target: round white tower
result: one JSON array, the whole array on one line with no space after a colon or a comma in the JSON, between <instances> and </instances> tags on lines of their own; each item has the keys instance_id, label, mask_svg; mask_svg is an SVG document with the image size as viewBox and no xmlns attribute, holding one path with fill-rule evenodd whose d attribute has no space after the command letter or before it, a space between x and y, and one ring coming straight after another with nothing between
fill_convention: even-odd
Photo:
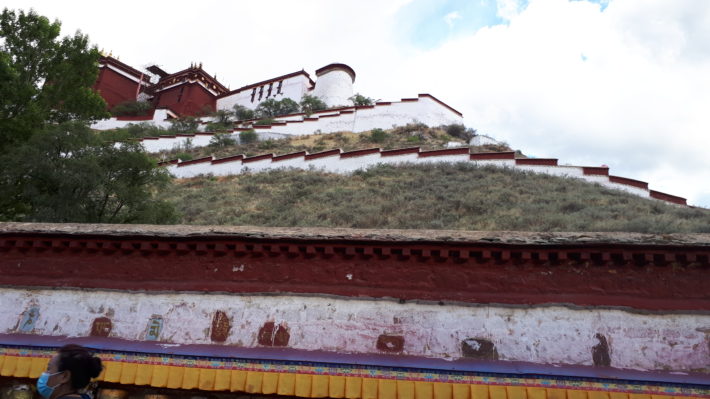
<instances>
[{"instance_id":1,"label":"round white tower","mask_svg":"<svg viewBox=\"0 0 710 399\"><path fill-rule=\"evenodd\" d=\"M316 70L317 77L315 87L311 95L318 97L326 103L328 107L343 106L353 105L350 99L353 95L353 84L356 76L354 70L345 64L333 63Z\"/></svg>"}]
</instances>

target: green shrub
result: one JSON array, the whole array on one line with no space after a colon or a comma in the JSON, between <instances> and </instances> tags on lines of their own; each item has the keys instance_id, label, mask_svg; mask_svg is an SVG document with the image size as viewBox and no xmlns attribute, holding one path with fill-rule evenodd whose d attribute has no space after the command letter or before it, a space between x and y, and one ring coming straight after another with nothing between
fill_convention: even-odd
<instances>
[{"instance_id":1,"label":"green shrub","mask_svg":"<svg viewBox=\"0 0 710 399\"><path fill-rule=\"evenodd\" d=\"M153 107L150 103L142 101L128 101L115 105L111 110L111 114L114 116L141 116L148 115L152 111Z\"/></svg>"},{"instance_id":2,"label":"green shrub","mask_svg":"<svg viewBox=\"0 0 710 399\"><path fill-rule=\"evenodd\" d=\"M239 133L239 140L241 144L250 144L255 142L258 140L258 136L256 132L253 130L246 130L248 131L243 131Z\"/></svg>"},{"instance_id":3,"label":"green shrub","mask_svg":"<svg viewBox=\"0 0 710 399\"><path fill-rule=\"evenodd\" d=\"M327 107L326 103L319 98L315 96L308 95L304 95L301 100L300 105L302 112L305 112L308 116L315 112L326 109Z\"/></svg>"},{"instance_id":4,"label":"green shrub","mask_svg":"<svg viewBox=\"0 0 710 399\"><path fill-rule=\"evenodd\" d=\"M254 121L254 125L270 125L277 121L276 120L272 118L263 118L261 119L260 119L255 122Z\"/></svg>"},{"instance_id":5,"label":"green shrub","mask_svg":"<svg viewBox=\"0 0 710 399\"><path fill-rule=\"evenodd\" d=\"M373 129L370 133L370 141L371 141L375 143L380 143L384 142L387 138L387 133L383 130L379 128L375 128L377 129Z\"/></svg>"},{"instance_id":6,"label":"green shrub","mask_svg":"<svg viewBox=\"0 0 710 399\"><path fill-rule=\"evenodd\" d=\"M216 133L211 139L208 146L213 147L221 148L229 146L237 145L236 139L232 138L230 133Z\"/></svg>"},{"instance_id":7,"label":"green shrub","mask_svg":"<svg viewBox=\"0 0 710 399\"><path fill-rule=\"evenodd\" d=\"M373 105L374 101L373 99L362 95L358 93L356 93L356 94L349 98L349 100L351 100L355 106L366 106Z\"/></svg>"},{"instance_id":8,"label":"green shrub","mask_svg":"<svg viewBox=\"0 0 710 399\"><path fill-rule=\"evenodd\" d=\"M188 133L192 133L196 131L199 125L199 122L197 118L189 116L177 118L169 120L171 126L169 130L174 133L181 133L179 134Z\"/></svg>"},{"instance_id":9,"label":"green shrub","mask_svg":"<svg viewBox=\"0 0 710 399\"><path fill-rule=\"evenodd\" d=\"M249 109L246 107L238 104L233 107L234 111L234 114L239 121L246 120L254 119L256 117L255 114L254 110Z\"/></svg>"},{"instance_id":10,"label":"green shrub","mask_svg":"<svg viewBox=\"0 0 710 399\"><path fill-rule=\"evenodd\" d=\"M268 99L260 103L255 112L257 117L262 118L272 118L277 116L295 113L299 112L299 104L288 98L281 99L283 100Z\"/></svg>"},{"instance_id":11,"label":"green shrub","mask_svg":"<svg viewBox=\"0 0 710 399\"><path fill-rule=\"evenodd\" d=\"M476 129L467 128L462 124L453 124L444 126L444 129L448 135L452 137L461 139L467 142L471 140L476 134Z\"/></svg>"},{"instance_id":12,"label":"green shrub","mask_svg":"<svg viewBox=\"0 0 710 399\"><path fill-rule=\"evenodd\" d=\"M176 154L175 154L174 158L183 161L193 160L193 156L189 153L184 152L180 152Z\"/></svg>"}]
</instances>

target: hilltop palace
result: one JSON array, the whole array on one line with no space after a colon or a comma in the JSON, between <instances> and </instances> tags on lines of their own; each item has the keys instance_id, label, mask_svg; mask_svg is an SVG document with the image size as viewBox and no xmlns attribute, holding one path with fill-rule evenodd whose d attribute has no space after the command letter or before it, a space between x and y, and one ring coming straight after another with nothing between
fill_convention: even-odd
<instances>
[{"instance_id":1,"label":"hilltop palace","mask_svg":"<svg viewBox=\"0 0 710 399\"><path fill-rule=\"evenodd\" d=\"M421 94L413 98L406 98L396 102L379 102L370 106L354 106L351 100L356 74L350 66L338 63L330 64L316 70L316 80L311 79L310 75L302 70L244 86L230 91L214 77L205 72L201 65L192 65L187 69L170 74L155 65L142 72L112 57L105 56L100 59L100 72L94 88L99 92L111 108L123 102L141 100L153 104L154 109L151 114L141 117L121 117L100 121L92 127L98 130L111 129L138 122L150 122L158 126L169 127L169 119L184 116L193 116L217 110L232 110L237 104L253 110L262 102L268 99L281 100L287 98L299 103L305 95L315 96L324 101L328 109L308 115L302 113L280 116L277 124L257 126L256 131L261 134L274 133L289 135L303 135L315 132L328 133L340 131L364 132L375 128L389 128L410 123L423 123L429 126L436 126L463 123L462 114L429 94ZM202 118L205 123L210 118Z\"/></svg>"}]
</instances>

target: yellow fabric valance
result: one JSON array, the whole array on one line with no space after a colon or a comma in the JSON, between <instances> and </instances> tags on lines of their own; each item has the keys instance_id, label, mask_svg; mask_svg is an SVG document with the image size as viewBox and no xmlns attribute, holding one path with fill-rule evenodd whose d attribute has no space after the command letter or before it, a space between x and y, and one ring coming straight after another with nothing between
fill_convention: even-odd
<instances>
[{"instance_id":1,"label":"yellow fabric valance","mask_svg":"<svg viewBox=\"0 0 710 399\"><path fill-rule=\"evenodd\" d=\"M585 387L583 381L572 383L583 386L566 388L526 385L526 380L510 378L508 384L499 379L490 382L462 383L419 381L356 376L305 374L297 372L279 371L263 371L167 365L104 360L104 369L98 380L114 383L175 389L197 389L207 391L221 391L244 392L257 394L295 396L309 398L385 399L661 399L697 397L710 397L710 390L673 393L658 392L654 393L636 393L644 389L634 385L633 391L623 392L624 385L606 384L606 390L594 385ZM37 378L47 367L49 357L36 357L0 355L0 376Z\"/></svg>"}]
</instances>

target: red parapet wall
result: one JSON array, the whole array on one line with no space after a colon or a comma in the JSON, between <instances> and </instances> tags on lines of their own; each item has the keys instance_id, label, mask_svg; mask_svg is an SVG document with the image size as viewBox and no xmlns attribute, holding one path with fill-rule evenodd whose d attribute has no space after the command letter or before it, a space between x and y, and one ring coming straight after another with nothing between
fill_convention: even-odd
<instances>
[{"instance_id":1,"label":"red parapet wall","mask_svg":"<svg viewBox=\"0 0 710 399\"><path fill-rule=\"evenodd\" d=\"M182 166L192 165L200 163L210 162L214 159L210 156L209 157L205 157L197 159L185 161L181 162L176 165L179 167L184 167Z\"/></svg>"},{"instance_id":2,"label":"red parapet wall","mask_svg":"<svg viewBox=\"0 0 710 399\"><path fill-rule=\"evenodd\" d=\"M499 152L497 153L476 153L470 154L470 160L515 160L515 152Z\"/></svg>"},{"instance_id":3,"label":"red parapet wall","mask_svg":"<svg viewBox=\"0 0 710 399\"><path fill-rule=\"evenodd\" d=\"M651 198L653 198L666 201L680 205L687 205L687 202L685 198L680 197L660 192L652 190L650 190L650 194Z\"/></svg>"},{"instance_id":4,"label":"red parapet wall","mask_svg":"<svg viewBox=\"0 0 710 399\"><path fill-rule=\"evenodd\" d=\"M520 159L516 159L516 165L520 165L541 166L557 166L558 160L556 159L529 158L522 158Z\"/></svg>"},{"instance_id":5,"label":"red parapet wall","mask_svg":"<svg viewBox=\"0 0 710 399\"><path fill-rule=\"evenodd\" d=\"M584 176L585 175L595 175L608 176L609 172L609 168L607 167L582 167Z\"/></svg>"},{"instance_id":6,"label":"red parapet wall","mask_svg":"<svg viewBox=\"0 0 710 399\"><path fill-rule=\"evenodd\" d=\"M254 234L243 236L208 235L144 236L128 233L105 236L98 234L0 233L0 284L9 286L68 287L141 291L180 291L242 293L300 293L379 298L387 297L405 300L446 301L524 305L564 303L582 306L619 306L650 310L693 310L710 311L710 296L707 290L707 276L710 271L710 246L690 243L671 245L672 239L658 244L601 243L554 245L550 243L517 245L491 242L451 242L432 240L408 240L405 236L397 241L372 239L367 231L356 232L362 239L324 236L320 239L292 237L270 238ZM234 265L243 265L238 274L233 271ZM350 272L352 279L343 278Z\"/></svg>"},{"instance_id":7,"label":"red parapet wall","mask_svg":"<svg viewBox=\"0 0 710 399\"><path fill-rule=\"evenodd\" d=\"M616 176L609 176L609 180L613 183L622 184L635 187L646 190L648 190L648 183L637 180L622 177Z\"/></svg>"},{"instance_id":8,"label":"red parapet wall","mask_svg":"<svg viewBox=\"0 0 710 399\"><path fill-rule=\"evenodd\" d=\"M302 157L306 157L304 156L308 153L305 151L298 151L300 152L295 152L293 153L276 156L274 156L272 160L275 162L280 161L297 158Z\"/></svg>"},{"instance_id":9,"label":"red parapet wall","mask_svg":"<svg viewBox=\"0 0 710 399\"><path fill-rule=\"evenodd\" d=\"M337 156L341 154L341 150L339 149L333 149L335 150L330 150L312 154L309 154L305 155L305 160L310 160L320 158L333 156Z\"/></svg>"},{"instance_id":10,"label":"red parapet wall","mask_svg":"<svg viewBox=\"0 0 710 399\"><path fill-rule=\"evenodd\" d=\"M385 150L381 151L381 156L385 157L388 156L394 156L408 154L419 154L420 152L420 147L412 147L410 148L397 149L389 150Z\"/></svg>"},{"instance_id":11,"label":"red parapet wall","mask_svg":"<svg viewBox=\"0 0 710 399\"><path fill-rule=\"evenodd\" d=\"M241 161L244 159L244 155L239 155L229 156L227 157L214 160L210 163L214 164L217 164L236 161Z\"/></svg>"},{"instance_id":12,"label":"red parapet wall","mask_svg":"<svg viewBox=\"0 0 710 399\"><path fill-rule=\"evenodd\" d=\"M382 150L379 148L374 148L370 149L365 149L346 152L341 153L340 156L342 158L350 158L355 157L375 154L379 154Z\"/></svg>"},{"instance_id":13,"label":"red parapet wall","mask_svg":"<svg viewBox=\"0 0 710 399\"><path fill-rule=\"evenodd\" d=\"M419 157L445 156L454 155L469 155L471 150L467 147L462 147L460 148L447 149L427 151L423 151L419 153Z\"/></svg>"}]
</instances>

